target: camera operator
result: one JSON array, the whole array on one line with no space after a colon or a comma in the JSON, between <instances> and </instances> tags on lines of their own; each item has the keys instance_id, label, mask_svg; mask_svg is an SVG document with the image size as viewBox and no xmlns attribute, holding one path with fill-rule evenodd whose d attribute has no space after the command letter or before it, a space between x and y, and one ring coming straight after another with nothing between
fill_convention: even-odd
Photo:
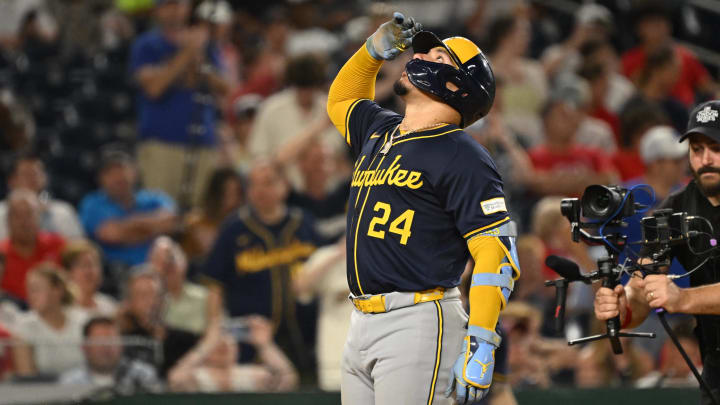
<instances>
[{"instance_id":1,"label":"camera operator","mask_svg":"<svg viewBox=\"0 0 720 405\"><path fill-rule=\"evenodd\" d=\"M602 288L597 291L595 302L595 312L598 319L606 320L619 315L623 328L632 328L641 324L647 317L651 309L662 308L671 313L694 314L698 323L695 332L699 341L703 362L703 378L712 389L716 397L720 394L720 258L711 246L711 237L718 239L718 227L712 236L708 234L710 228L702 221L693 221L691 229L700 231L698 236L691 238L687 244L674 246L669 253L670 258L675 258L688 270L699 268L690 275L690 288L680 288L665 274L650 274L643 279L638 272L625 287L619 285L613 290ZM679 141L689 140L689 162L694 178L685 188L669 196L658 208L670 208L675 212L687 212L689 216L705 217L711 224L720 224L720 99L698 105L691 114L687 130ZM712 400L703 391L702 404L711 404ZM641 265L651 263L649 256L640 260ZM650 252L641 252L641 256L648 256Z\"/></svg>"}]
</instances>

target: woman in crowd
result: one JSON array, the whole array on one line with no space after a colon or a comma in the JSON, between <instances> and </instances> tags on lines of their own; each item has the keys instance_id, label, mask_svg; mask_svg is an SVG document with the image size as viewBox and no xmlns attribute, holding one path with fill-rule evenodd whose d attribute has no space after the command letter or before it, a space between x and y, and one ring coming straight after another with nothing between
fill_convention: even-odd
<instances>
[{"instance_id":1,"label":"woman in crowd","mask_svg":"<svg viewBox=\"0 0 720 405\"><path fill-rule=\"evenodd\" d=\"M501 97L503 117L511 130L523 138L523 143L532 146L540 143L542 136L542 126L539 113L546 99L548 91L547 80L543 69L540 64L525 57L530 37L530 28L529 23L525 18L511 15L497 17L490 25L485 50L490 56L492 66L494 74L503 79L504 84Z\"/></svg>"},{"instance_id":2,"label":"woman in crowd","mask_svg":"<svg viewBox=\"0 0 720 405\"><path fill-rule=\"evenodd\" d=\"M620 355L615 355L607 341L598 341L592 343L581 350L575 369L575 385L580 388L595 388L613 386L630 386L651 372L654 366L652 357L643 349L634 345L632 339L622 339L624 353Z\"/></svg>"},{"instance_id":3,"label":"woman in crowd","mask_svg":"<svg viewBox=\"0 0 720 405\"><path fill-rule=\"evenodd\" d=\"M222 221L232 212L240 207L243 202L243 188L241 175L234 169L230 168L220 168L213 172L207 186L200 208L189 213L186 218L186 229L182 244L183 249L191 261L204 257L208 252L214 241Z\"/></svg>"},{"instance_id":4,"label":"woman in crowd","mask_svg":"<svg viewBox=\"0 0 720 405\"><path fill-rule=\"evenodd\" d=\"M75 294L75 303L74 308L84 313L87 317L99 315L106 316L114 316L118 304L113 298L98 291L102 283L102 270L100 254L99 250L88 240L81 239L70 242L62 251L61 258L62 263Z\"/></svg>"},{"instance_id":5,"label":"woman in crowd","mask_svg":"<svg viewBox=\"0 0 720 405\"><path fill-rule=\"evenodd\" d=\"M243 338L257 349L259 364L237 364L238 356L238 345L235 339L241 336L232 336L214 329L190 352L184 356L168 374L169 389L176 391L195 392L235 392L242 391L283 392L295 389L298 384L298 375L291 363L273 341L271 324L268 320L258 316L251 316L246 319L248 335Z\"/></svg>"},{"instance_id":6,"label":"woman in crowd","mask_svg":"<svg viewBox=\"0 0 720 405\"><path fill-rule=\"evenodd\" d=\"M83 364L84 358L80 346L82 342L82 329L85 319L82 313L69 308L74 299L60 270L51 264L44 263L35 267L28 275L26 283L30 312L19 320L14 331L21 343L15 347L14 358L16 373L21 376L44 375L54 375Z\"/></svg>"}]
</instances>

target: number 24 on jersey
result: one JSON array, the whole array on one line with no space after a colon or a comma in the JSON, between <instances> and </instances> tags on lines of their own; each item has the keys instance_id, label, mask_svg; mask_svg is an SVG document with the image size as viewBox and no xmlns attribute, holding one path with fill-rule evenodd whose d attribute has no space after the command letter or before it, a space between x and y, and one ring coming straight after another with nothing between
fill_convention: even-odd
<instances>
[{"instance_id":1,"label":"number 24 on jersey","mask_svg":"<svg viewBox=\"0 0 720 405\"><path fill-rule=\"evenodd\" d=\"M412 222L416 211L408 209L390 223L388 231L400 235L400 243L405 246L411 234L411 230ZM376 229L379 226L385 225L388 221L391 215L391 205L383 202L377 202L374 207L374 212L381 212L380 216L374 217L369 224L368 235L375 238L384 239L385 235L385 231Z\"/></svg>"}]
</instances>

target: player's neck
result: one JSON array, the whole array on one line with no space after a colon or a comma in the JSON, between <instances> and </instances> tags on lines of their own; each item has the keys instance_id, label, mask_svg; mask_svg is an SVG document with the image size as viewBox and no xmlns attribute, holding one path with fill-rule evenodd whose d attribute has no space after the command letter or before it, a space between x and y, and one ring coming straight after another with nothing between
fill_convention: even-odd
<instances>
[{"instance_id":1,"label":"player's neck","mask_svg":"<svg viewBox=\"0 0 720 405\"><path fill-rule=\"evenodd\" d=\"M444 123L450 123L459 125L460 121L460 114L451 107L443 103L434 101L418 103L407 102L404 118L400 124L400 130L404 132L415 131L421 128L427 128Z\"/></svg>"}]
</instances>

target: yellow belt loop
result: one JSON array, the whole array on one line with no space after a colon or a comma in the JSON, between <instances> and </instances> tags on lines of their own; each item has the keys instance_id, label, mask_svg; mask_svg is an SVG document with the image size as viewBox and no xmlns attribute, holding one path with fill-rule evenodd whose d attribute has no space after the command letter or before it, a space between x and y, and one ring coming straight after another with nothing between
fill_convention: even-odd
<instances>
[{"instance_id":1,"label":"yellow belt loop","mask_svg":"<svg viewBox=\"0 0 720 405\"><path fill-rule=\"evenodd\" d=\"M368 298L360 299L354 299L353 302L357 309L364 313L382 313L386 312L385 301L385 295L373 295Z\"/></svg>"},{"instance_id":2,"label":"yellow belt loop","mask_svg":"<svg viewBox=\"0 0 720 405\"><path fill-rule=\"evenodd\" d=\"M437 288L428 290L415 293L414 302L416 304L420 303L440 300L443 298L445 290L444 288Z\"/></svg>"}]
</instances>

